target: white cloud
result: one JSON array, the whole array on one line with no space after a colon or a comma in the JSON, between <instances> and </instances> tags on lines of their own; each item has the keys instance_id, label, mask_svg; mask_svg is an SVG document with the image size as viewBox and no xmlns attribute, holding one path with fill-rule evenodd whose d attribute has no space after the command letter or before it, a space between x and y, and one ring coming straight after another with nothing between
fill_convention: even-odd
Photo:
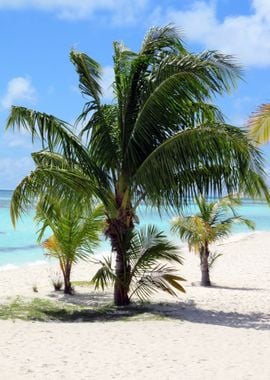
<instances>
[{"instance_id":1,"label":"white cloud","mask_svg":"<svg viewBox=\"0 0 270 380\"><path fill-rule=\"evenodd\" d=\"M140 12L147 4L148 0L97 0L32 0L0 0L0 9L28 9L30 8L39 10L56 12L60 18L69 19L85 19L97 12L103 11L110 13L112 16L112 21L116 22L127 23L133 22L140 13Z\"/></svg>"},{"instance_id":2,"label":"white cloud","mask_svg":"<svg viewBox=\"0 0 270 380\"><path fill-rule=\"evenodd\" d=\"M269 0L253 0L253 6L258 16L262 18L266 18L269 22L270 18L270 4Z\"/></svg>"},{"instance_id":3,"label":"white cloud","mask_svg":"<svg viewBox=\"0 0 270 380\"><path fill-rule=\"evenodd\" d=\"M19 101L20 102L35 103L36 99L36 92L29 79L22 77L15 77L8 82L6 94L2 97L1 101L1 105L6 109L10 108L11 106Z\"/></svg>"},{"instance_id":4,"label":"white cloud","mask_svg":"<svg viewBox=\"0 0 270 380\"><path fill-rule=\"evenodd\" d=\"M270 65L270 0L253 0L249 3L251 6L251 15L246 15L228 16L221 21L218 19L214 2L198 1L193 2L191 6L188 10L156 8L152 16L155 23L161 24L172 22L181 27L188 38L192 41L202 44L205 48L212 49L217 49L226 53L235 55L243 64L257 66L263 66Z\"/></svg>"}]
</instances>

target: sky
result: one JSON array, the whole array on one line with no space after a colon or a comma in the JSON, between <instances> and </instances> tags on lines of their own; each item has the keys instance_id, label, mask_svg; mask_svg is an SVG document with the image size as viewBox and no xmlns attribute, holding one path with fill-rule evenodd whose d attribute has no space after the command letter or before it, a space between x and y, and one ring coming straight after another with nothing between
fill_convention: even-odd
<instances>
[{"instance_id":1,"label":"sky","mask_svg":"<svg viewBox=\"0 0 270 380\"><path fill-rule=\"evenodd\" d=\"M38 148L32 145L31 138L26 132L11 131L5 132L5 126L11 105L20 105L54 115L72 124L81 111L84 101L79 91L77 74L69 60L69 52L72 48L86 53L103 65L103 100L109 103L112 99L111 83L113 78L112 59L112 41L122 41L130 48L137 51L146 32L152 26L174 23L181 31L188 51L195 52L211 49L234 55L243 68L243 78L238 84L238 88L231 94L215 100L225 114L227 122L243 128L250 114L255 111L260 104L270 102L270 0L124 0L0 0L1 49L0 72L0 189L14 189L19 182L33 167L31 153ZM270 148L263 148L266 160L266 169L270 174Z\"/></svg>"}]
</instances>

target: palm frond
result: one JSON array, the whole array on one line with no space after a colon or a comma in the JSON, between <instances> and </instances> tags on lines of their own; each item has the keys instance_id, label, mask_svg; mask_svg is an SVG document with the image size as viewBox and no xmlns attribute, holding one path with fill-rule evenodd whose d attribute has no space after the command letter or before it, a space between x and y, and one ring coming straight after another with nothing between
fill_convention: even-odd
<instances>
[{"instance_id":1,"label":"palm frond","mask_svg":"<svg viewBox=\"0 0 270 380\"><path fill-rule=\"evenodd\" d=\"M178 248L169 242L163 232L159 232L155 226L149 226L146 228L142 229L134 235L131 244L131 250L127 253L131 267L129 289L130 287L130 298L135 294L142 299L149 296L153 291L162 290L167 292L172 295L175 295L173 288L177 290L183 291L182 287L178 282L184 280L176 274L177 270L174 268L168 267L167 264L161 264L162 261L175 263L176 264L182 264L182 259L178 252Z\"/></svg>"},{"instance_id":2,"label":"palm frond","mask_svg":"<svg viewBox=\"0 0 270 380\"><path fill-rule=\"evenodd\" d=\"M270 139L270 104L262 104L258 109L250 118L248 122L249 131L250 137L254 140L256 144L266 144Z\"/></svg>"},{"instance_id":3,"label":"palm frond","mask_svg":"<svg viewBox=\"0 0 270 380\"><path fill-rule=\"evenodd\" d=\"M171 51L174 54L185 51L183 44L182 39L181 31L172 24L170 24L160 27L154 27L150 28L143 41L142 46L140 51L140 55L147 56L152 56L165 50L166 50L166 53Z\"/></svg>"},{"instance_id":4,"label":"palm frond","mask_svg":"<svg viewBox=\"0 0 270 380\"><path fill-rule=\"evenodd\" d=\"M220 221L221 225L226 226L226 225L231 226L234 224L244 224L250 229L254 230L255 228L255 223L249 219L247 218L242 217L242 216L235 215L231 217L226 219L221 222Z\"/></svg>"},{"instance_id":5,"label":"palm frond","mask_svg":"<svg viewBox=\"0 0 270 380\"><path fill-rule=\"evenodd\" d=\"M210 52L195 56L188 53L177 55L166 54L164 58L159 62L157 72L151 72L151 78L144 85L144 100L135 122L130 141L134 140L146 145L152 140L151 135L155 136L155 139L160 138L162 134L177 128L181 124L182 128L186 128L190 118L190 123L194 123L194 119L201 115L213 121L213 117L222 117L220 112L214 112L215 108L206 107L205 101L210 99L212 94L221 93L224 91L229 91L230 87L234 85L235 79L240 75L238 67L235 65L229 56L224 56L216 52ZM129 152L128 154L132 154L132 145L129 143L127 148ZM197 103L197 109L194 107ZM213 111L209 114L209 110Z\"/></svg>"},{"instance_id":6,"label":"palm frond","mask_svg":"<svg viewBox=\"0 0 270 380\"><path fill-rule=\"evenodd\" d=\"M229 125L214 124L205 126L204 125L182 131L169 138L149 155L137 170L135 177L136 182L147 192L148 196L154 203L159 194L163 194L163 205L175 205L181 206L189 197L193 198L196 194L201 193L207 195L217 195L226 190L230 193L242 191L246 194L252 196L262 196L269 197L268 190L263 179L264 174L262 154L250 143L243 131Z\"/></svg>"},{"instance_id":7,"label":"palm frond","mask_svg":"<svg viewBox=\"0 0 270 380\"><path fill-rule=\"evenodd\" d=\"M100 65L93 59L87 55L83 53L71 50L70 55L70 60L74 65L77 72L79 76L79 87L83 95L84 95L92 99L87 102L81 115L80 119L85 119L89 112L97 109L100 105L100 98L102 94L100 82L101 80L101 73L102 71Z\"/></svg>"},{"instance_id":8,"label":"palm frond","mask_svg":"<svg viewBox=\"0 0 270 380\"><path fill-rule=\"evenodd\" d=\"M209 257L208 262L209 269L212 269L217 259L219 258L224 254L215 252L214 253L210 253Z\"/></svg>"},{"instance_id":9,"label":"palm frond","mask_svg":"<svg viewBox=\"0 0 270 380\"><path fill-rule=\"evenodd\" d=\"M116 278L116 276L113 269L112 262L112 257L104 257L103 259L99 260L95 260L94 263L97 264L101 265L100 269L98 270L91 280L91 283L93 283L95 287L95 289L101 289L103 290L114 282Z\"/></svg>"},{"instance_id":10,"label":"palm frond","mask_svg":"<svg viewBox=\"0 0 270 380\"><path fill-rule=\"evenodd\" d=\"M84 151L79 140L73 133L71 125L55 117L55 116L25 108L26 107L13 106L7 121L6 129L13 128L11 129L25 130L30 133L33 141L37 139L41 141L43 147L49 147L50 151L55 149L62 151L68 158L77 151Z\"/></svg>"},{"instance_id":11,"label":"palm frond","mask_svg":"<svg viewBox=\"0 0 270 380\"><path fill-rule=\"evenodd\" d=\"M137 271L141 271L143 269L147 269L154 264L158 260L163 260L176 263L178 264L182 264L182 259L178 251L179 251L178 247L169 242L163 232L159 232L156 227L150 225L149 227L143 228L137 233L134 236L131 243L131 248L129 253L128 251L128 256L132 266L131 276L135 275Z\"/></svg>"},{"instance_id":12,"label":"palm frond","mask_svg":"<svg viewBox=\"0 0 270 380\"><path fill-rule=\"evenodd\" d=\"M82 132L83 133L91 133L91 143L89 147L90 155L97 164L106 170L110 170L114 171L119 168L119 162L118 158L119 154L119 142L118 119L118 111L115 105L103 105L100 110L93 113L91 118Z\"/></svg>"},{"instance_id":13,"label":"palm frond","mask_svg":"<svg viewBox=\"0 0 270 380\"><path fill-rule=\"evenodd\" d=\"M120 114L121 126L121 133L122 149L125 150L129 140L133 127L135 121L142 104L142 100L146 91L147 79L155 64L160 60L160 56L165 54L167 55L184 50L179 38L179 33L173 26L169 25L164 27L151 28L146 36L138 55L123 48L121 44L115 44L115 77L119 108L124 111Z\"/></svg>"},{"instance_id":14,"label":"palm frond","mask_svg":"<svg viewBox=\"0 0 270 380\"><path fill-rule=\"evenodd\" d=\"M164 264L163 265L159 264L152 268L147 272L142 272L140 276L136 276L136 281L132 282L131 287L130 298L136 295L139 299L144 300L150 297L154 293L159 291L163 291L173 296L177 296L176 290L182 292L186 292L180 283L180 282L185 281L183 278L177 275L175 269L168 266Z\"/></svg>"},{"instance_id":15,"label":"palm frond","mask_svg":"<svg viewBox=\"0 0 270 380\"><path fill-rule=\"evenodd\" d=\"M62 155L58 153L51 152L46 150L42 150L42 151L32 153L32 158L37 167L57 167L63 169L69 169L73 170L74 164L68 160Z\"/></svg>"},{"instance_id":16,"label":"palm frond","mask_svg":"<svg viewBox=\"0 0 270 380\"><path fill-rule=\"evenodd\" d=\"M110 189L103 188L92 178L81 172L81 168L77 166L71 168L68 162L63 158L58 155L45 152L34 153L34 160L39 166L21 181L14 191L12 196L10 209L11 213L12 222L15 226L17 220L23 214L27 213L30 209L34 207L38 197L42 194L50 194L51 197L55 196L58 200L62 197L70 197L75 194L78 199L78 194L87 203L93 197L102 200L105 207L112 207L110 203L115 204Z\"/></svg>"},{"instance_id":17,"label":"palm frond","mask_svg":"<svg viewBox=\"0 0 270 380\"><path fill-rule=\"evenodd\" d=\"M7 128L15 128L27 130L32 136L33 140L37 139L41 141L43 148L47 147L51 151L62 154L69 162L79 163L81 167L88 175L93 177L97 181L108 184L108 177L96 163L91 159L87 150L83 145L81 141L73 132L69 125L63 121L53 116L22 107L17 107L13 106L7 122Z\"/></svg>"}]
</instances>

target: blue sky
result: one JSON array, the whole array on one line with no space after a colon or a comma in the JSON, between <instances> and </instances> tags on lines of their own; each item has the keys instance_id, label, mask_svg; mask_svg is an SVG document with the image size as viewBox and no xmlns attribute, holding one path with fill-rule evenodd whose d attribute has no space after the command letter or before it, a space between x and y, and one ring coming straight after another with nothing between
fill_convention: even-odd
<instances>
[{"instance_id":1,"label":"blue sky","mask_svg":"<svg viewBox=\"0 0 270 380\"><path fill-rule=\"evenodd\" d=\"M0 189L12 189L33 167L30 154L34 149L29 135L20 133L4 132L5 124L10 106L16 104L53 114L69 122L73 121L82 109L83 101L78 90L77 76L69 59L69 52L71 48L86 52L101 63L104 68L104 99L110 102L111 96L110 84L112 79L112 40L122 41L132 49L137 50L146 31L153 25L161 25L172 22L183 30L187 47L195 52L207 49L215 49L235 55L244 68L244 79L233 94L217 101L227 117L228 122L241 126L245 124L248 117L260 103L270 102L270 0L218 0L214 1L172 0L10 0L0 0L1 49L0 78ZM269 148L264 148L266 158L270 157Z\"/></svg>"}]
</instances>

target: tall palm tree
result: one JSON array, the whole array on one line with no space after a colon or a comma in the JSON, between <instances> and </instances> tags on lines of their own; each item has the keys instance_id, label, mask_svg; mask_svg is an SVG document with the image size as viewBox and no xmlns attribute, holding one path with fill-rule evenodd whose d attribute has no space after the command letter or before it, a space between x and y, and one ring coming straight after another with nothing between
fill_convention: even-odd
<instances>
[{"instance_id":1,"label":"tall palm tree","mask_svg":"<svg viewBox=\"0 0 270 380\"><path fill-rule=\"evenodd\" d=\"M51 198L45 195L40 197L36 210L36 219L41 226L39 233L39 242L43 238L45 230L49 227L53 234L41 244L50 256L58 259L61 271L63 275L64 283L64 294L72 294L71 277L72 266L79 260L87 260L95 247L97 247L104 224L104 211L102 206L90 207L90 204L84 204L83 200L78 197L70 197L61 198L61 196Z\"/></svg>"},{"instance_id":2,"label":"tall palm tree","mask_svg":"<svg viewBox=\"0 0 270 380\"><path fill-rule=\"evenodd\" d=\"M201 277L201 286L210 286L209 265L210 251L209 246L219 240L227 237L231 234L233 225L239 223L244 223L250 228L254 229L254 223L251 221L238 215L237 214L234 207L240 204L240 200L235 198L225 197L217 201L208 202L204 197L200 196L196 198L196 203L199 209L197 214L190 216L180 216L173 219L172 224L172 230L178 233L181 239L188 242L189 248L199 253L200 257ZM229 216L228 211L232 211Z\"/></svg>"},{"instance_id":3,"label":"tall palm tree","mask_svg":"<svg viewBox=\"0 0 270 380\"><path fill-rule=\"evenodd\" d=\"M34 139L41 139L44 150L33 155L37 168L20 183L14 193L11 206L13 222L27 209L38 192L61 192L75 190L87 198L93 195L102 201L105 209L107 226L105 232L116 255L116 275L114 298L116 306L127 304L129 299L122 280L130 267L126 258L131 242L137 208L143 199L153 206L166 208L179 207L198 192L221 194L224 189L230 192L240 190L252 196L266 194L267 189L263 179L262 156L249 140L245 132L225 123L219 110L209 102L216 95L221 95L231 90L240 74L240 70L231 57L214 51L207 51L200 54L191 54L184 47L178 32L174 27L170 26L152 28L146 35L139 52L133 52L121 43L114 42L114 80L113 87L115 99L112 104L102 104L100 81L102 70L97 62L85 54L72 50L70 56L79 76L79 88L87 101L77 121L86 123L80 134L70 125L54 116L21 107L13 107L7 123L7 128L27 129Z\"/></svg>"},{"instance_id":4,"label":"tall palm tree","mask_svg":"<svg viewBox=\"0 0 270 380\"><path fill-rule=\"evenodd\" d=\"M262 104L258 109L250 118L248 124L249 129L249 133L252 139L258 144L265 144L270 141L270 104Z\"/></svg>"}]
</instances>

